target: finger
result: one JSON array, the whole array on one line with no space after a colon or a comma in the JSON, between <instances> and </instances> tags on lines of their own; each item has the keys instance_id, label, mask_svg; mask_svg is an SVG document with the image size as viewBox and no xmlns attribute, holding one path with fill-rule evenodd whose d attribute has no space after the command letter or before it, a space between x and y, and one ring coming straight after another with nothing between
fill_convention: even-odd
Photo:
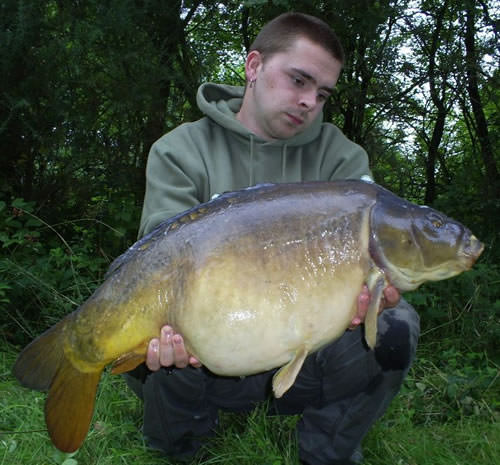
<instances>
[{"instance_id":1,"label":"finger","mask_svg":"<svg viewBox=\"0 0 500 465\"><path fill-rule=\"evenodd\" d=\"M367 286L364 285L361 292L358 297L357 302L357 310L356 314L352 320L349 329L354 329L361 324L364 320L369 307L370 301L370 294Z\"/></svg>"},{"instance_id":2,"label":"finger","mask_svg":"<svg viewBox=\"0 0 500 465\"><path fill-rule=\"evenodd\" d=\"M156 371L160 369L159 350L159 340L156 338L151 340L148 346L147 354L146 359L146 366L152 371Z\"/></svg>"},{"instance_id":3,"label":"finger","mask_svg":"<svg viewBox=\"0 0 500 465\"><path fill-rule=\"evenodd\" d=\"M165 326L161 329L161 333L159 349L159 362L161 366L169 367L173 365L175 361L173 345L172 341L173 333L172 327Z\"/></svg>"},{"instance_id":4,"label":"finger","mask_svg":"<svg viewBox=\"0 0 500 465\"><path fill-rule=\"evenodd\" d=\"M189 356L185 348L183 339L180 334L176 334L172 337L173 343L173 350L175 366L178 368L183 368L187 366L189 361Z\"/></svg>"},{"instance_id":5,"label":"finger","mask_svg":"<svg viewBox=\"0 0 500 465\"><path fill-rule=\"evenodd\" d=\"M365 318L370 304L371 296L367 286L364 285L361 292L358 297L357 307L357 311L356 315L354 319L359 323L363 322Z\"/></svg>"},{"instance_id":6,"label":"finger","mask_svg":"<svg viewBox=\"0 0 500 465\"><path fill-rule=\"evenodd\" d=\"M190 356L189 359L189 364L194 367L197 368L198 368L202 367L202 363L196 358L192 356Z\"/></svg>"},{"instance_id":7,"label":"finger","mask_svg":"<svg viewBox=\"0 0 500 465\"><path fill-rule=\"evenodd\" d=\"M400 299L400 294L398 290L398 289L391 285L389 285L384 289L384 293L385 307L392 307L398 304L398 303Z\"/></svg>"}]
</instances>

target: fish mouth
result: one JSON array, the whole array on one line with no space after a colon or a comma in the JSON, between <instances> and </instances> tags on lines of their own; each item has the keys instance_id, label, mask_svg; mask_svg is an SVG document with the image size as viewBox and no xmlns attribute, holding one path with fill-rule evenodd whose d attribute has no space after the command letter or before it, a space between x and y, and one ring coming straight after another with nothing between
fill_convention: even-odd
<instances>
[{"instance_id":1,"label":"fish mouth","mask_svg":"<svg viewBox=\"0 0 500 465\"><path fill-rule=\"evenodd\" d=\"M465 266L466 264L466 269L470 269L472 267L484 250L485 246L481 241L476 238L472 233L469 240L465 245L461 253L464 260Z\"/></svg>"}]
</instances>

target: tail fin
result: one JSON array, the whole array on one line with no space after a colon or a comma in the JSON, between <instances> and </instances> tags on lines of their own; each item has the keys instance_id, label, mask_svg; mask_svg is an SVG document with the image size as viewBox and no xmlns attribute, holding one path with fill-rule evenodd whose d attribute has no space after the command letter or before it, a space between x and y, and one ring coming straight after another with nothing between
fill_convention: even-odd
<instances>
[{"instance_id":1,"label":"tail fin","mask_svg":"<svg viewBox=\"0 0 500 465\"><path fill-rule=\"evenodd\" d=\"M65 452L72 452L80 447L88 431L92 417L97 387L102 371L82 372L76 368L64 354L63 337L63 328L68 320L64 319L45 332L26 347L18 357L12 372L22 385L29 388L44 391L50 390L45 405L45 418L50 437L56 447Z\"/></svg>"},{"instance_id":2,"label":"tail fin","mask_svg":"<svg viewBox=\"0 0 500 465\"><path fill-rule=\"evenodd\" d=\"M101 377L102 369L96 372L84 373L75 368L66 358L56 375L50 389L45 405L45 419L51 439L55 446L63 452L72 452L79 448L87 435L93 413L97 386Z\"/></svg>"},{"instance_id":3,"label":"tail fin","mask_svg":"<svg viewBox=\"0 0 500 465\"><path fill-rule=\"evenodd\" d=\"M40 391L47 391L49 388L64 356L63 352L62 337L62 330L66 320L62 320L31 342L20 354L17 359L13 369L13 374L23 386Z\"/></svg>"}]
</instances>

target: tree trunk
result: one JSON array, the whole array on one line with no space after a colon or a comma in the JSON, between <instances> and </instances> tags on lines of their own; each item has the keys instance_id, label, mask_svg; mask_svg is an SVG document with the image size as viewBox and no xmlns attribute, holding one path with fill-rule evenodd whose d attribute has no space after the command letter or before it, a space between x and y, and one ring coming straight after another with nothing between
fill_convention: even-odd
<instances>
[{"instance_id":1,"label":"tree trunk","mask_svg":"<svg viewBox=\"0 0 500 465\"><path fill-rule=\"evenodd\" d=\"M444 15L447 8L446 0L438 12L436 20L436 25L432 35L432 39L429 54L429 78L430 92L433 103L437 110L437 114L434 124L432 136L428 147L428 151L426 163L426 186L424 199L426 204L432 204L436 197L436 185L435 174L439 148L443 135L446 118L448 111L446 104L446 88L445 84L448 73L441 76L441 84L438 88L437 76L441 71L437 70L436 57L439 46L440 38L443 28Z\"/></svg>"},{"instance_id":2,"label":"tree trunk","mask_svg":"<svg viewBox=\"0 0 500 465\"><path fill-rule=\"evenodd\" d=\"M465 37L466 59L467 81L467 88L472 109L476 125L476 129L483 161L486 171L486 178L489 195L496 198L500 197L500 188L499 175L494 156L491 142L489 137L487 122L484 113L479 90L478 79L478 69L475 42L475 16L474 3L466 0L466 30Z\"/></svg>"}]
</instances>

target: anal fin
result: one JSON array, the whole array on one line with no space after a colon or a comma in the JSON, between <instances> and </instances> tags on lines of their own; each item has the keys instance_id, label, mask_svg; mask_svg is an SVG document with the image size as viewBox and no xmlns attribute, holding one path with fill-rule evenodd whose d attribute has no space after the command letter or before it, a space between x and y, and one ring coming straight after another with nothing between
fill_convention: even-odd
<instances>
[{"instance_id":1,"label":"anal fin","mask_svg":"<svg viewBox=\"0 0 500 465\"><path fill-rule=\"evenodd\" d=\"M302 345L296 352L292 360L278 370L273 377L272 386L273 384L273 391L276 398L280 398L293 384L308 354L308 350Z\"/></svg>"},{"instance_id":2,"label":"anal fin","mask_svg":"<svg viewBox=\"0 0 500 465\"><path fill-rule=\"evenodd\" d=\"M146 354L147 346L141 346L142 350L139 352L134 351L126 353L122 355L112 363L111 374L121 374L132 370L142 363L146 360Z\"/></svg>"}]
</instances>

